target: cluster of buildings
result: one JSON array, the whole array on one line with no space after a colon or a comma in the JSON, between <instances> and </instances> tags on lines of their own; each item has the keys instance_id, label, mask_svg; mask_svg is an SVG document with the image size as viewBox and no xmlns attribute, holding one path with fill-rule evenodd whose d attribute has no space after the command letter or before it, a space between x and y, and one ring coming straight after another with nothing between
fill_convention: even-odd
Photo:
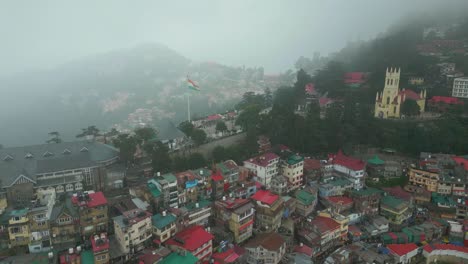
<instances>
[{"instance_id":1,"label":"cluster of buildings","mask_svg":"<svg viewBox=\"0 0 468 264\"><path fill-rule=\"evenodd\" d=\"M3 195L0 203L2 210L0 225L0 250L16 252L9 260L25 263L41 256L55 263L124 263L134 261L141 263L352 263L359 261L382 263L407 263L415 258L435 259L442 255L450 255L450 259L463 259L468 245L468 202L467 193L468 157L440 154L422 153L418 162L402 167L375 155L366 160L349 156L340 151L319 159L306 157L282 145L272 147L266 137L259 139L259 155L248 159L241 164L228 160L215 164L211 167L170 173L155 172L124 188L116 188L118 151L112 147L99 143L87 141L1 149L0 167ZM402 178L408 177L408 184L403 187L371 187L365 182L380 183L374 179Z\"/></svg>"}]
</instances>

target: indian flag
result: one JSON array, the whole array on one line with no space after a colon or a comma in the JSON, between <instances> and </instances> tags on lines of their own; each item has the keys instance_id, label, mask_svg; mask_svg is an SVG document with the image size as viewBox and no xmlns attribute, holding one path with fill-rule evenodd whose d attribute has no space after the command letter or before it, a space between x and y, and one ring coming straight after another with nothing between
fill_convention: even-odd
<instances>
[{"instance_id":1,"label":"indian flag","mask_svg":"<svg viewBox=\"0 0 468 264\"><path fill-rule=\"evenodd\" d=\"M200 87L193 81L189 79L187 79L188 88L192 90L199 91L200 91Z\"/></svg>"}]
</instances>

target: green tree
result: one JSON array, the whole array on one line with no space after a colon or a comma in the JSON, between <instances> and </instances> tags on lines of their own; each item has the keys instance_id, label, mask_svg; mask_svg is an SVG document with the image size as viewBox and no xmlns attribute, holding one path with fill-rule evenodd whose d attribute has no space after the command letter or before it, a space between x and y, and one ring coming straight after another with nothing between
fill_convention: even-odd
<instances>
[{"instance_id":1,"label":"green tree","mask_svg":"<svg viewBox=\"0 0 468 264\"><path fill-rule=\"evenodd\" d=\"M185 121L179 124L179 128L187 137L191 137L194 130L194 127L192 123L188 121Z\"/></svg>"},{"instance_id":2,"label":"green tree","mask_svg":"<svg viewBox=\"0 0 468 264\"><path fill-rule=\"evenodd\" d=\"M49 132L49 138L50 136L49 140L45 141L49 144L52 143L61 143L62 141L62 139L60 137L60 133L56 131L52 131L54 132Z\"/></svg>"},{"instance_id":3,"label":"green tree","mask_svg":"<svg viewBox=\"0 0 468 264\"><path fill-rule=\"evenodd\" d=\"M161 141L157 141L157 142L150 143L151 147L149 153L147 153L151 156L153 171L155 172L159 172L163 173L167 172L171 169L172 165L172 161L168 153L169 149L167 145L162 143Z\"/></svg>"},{"instance_id":4,"label":"green tree","mask_svg":"<svg viewBox=\"0 0 468 264\"><path fill-rule=\"evenodd\" d=\"M113 137L118 135L119 133L119 132L116 128L112 128L109 132L105 133L105 136L109 137Z\"/></svg>"},{"instance_id":5,"label":"green tree","mask_svg":"<svg viewBox=\"0 0 468 264\"><path fill-rule=\"evenodd\" d=\"M216 146L212 151L212 157L215 162L219 162L224 160L228 157L227 155L227 151L225 147L221 146Z\"/></svg>"},{"instance_id":6,"label":"green tree","mask_svg":"<svg viewBox=\"0 0 468 264\"><path fill-rule=\"evenodd\" d=\"M206 139L207 139L207 135L206 135L205 131L204 131L200 129L194 129L191 137L194 142L196 145L200 145L204 143L205 143Z\"/></svg>"},{"instance_id":7,"label":"green tree","mask_svg":"<svg viewBox=\"0 0 468 264\"><path fill-rule=\"evenodd\" d=\"M97 137L96 136L100 135L100 130L93 125L94 126L88 126L87 128L83 128L81 133L75 136L78 138L81 138L89 136Z\"/></svg>"},{"instance_id":8,"label":"green tree","mask_svg":"<svg viewBox=\"0 0 468 264\"><path fill-rule=\"evenodd\" d=\"M265 88L264 93L264 101L265 107L271 107L273 103L273 95L270 88L266 87L268 88Z\"/></svg>"},{"instance_id":9,"label":"green tree","mask_svg":"<svg viewBox=\"0 0 468 264\"><path fill-rule=\"evenodd\" d=\"M134 160L134 156L137 146L138 142L136 138L135 137L128 134L119 134L113 141L114 146L116 146L120 151L120 156L121 160L127 163L135 161Z\"/></svg>"},{"instance_id":10,"label":"green tree","mask_svg":"<svg viewBox=\"0 0 468 264\"><path fill-rule=\"evenodd\" d=\"M150 127L142 127L144 128L139 128L135 129L135 135L137 139L141 142L145 142L156 137L157 133L155 129Z\"/></svg>"},{"instance_id":11,"label":"green tree","mask_svg":"<svg viewBox=\"0 0 468 264\"><path fill-rule=\"evenodd\" d=\"M223 132L223 133L228 130L227 126L226 126L225 122L221 121L218 121L216 125L216 131L219 132Z\"/></svg>"},{"instance_id":12,"label":"green tree","mask_svg":"<svg viewBox=\"0 0 468 264\"><path fill-rule=\"evenodd\" d=\"M189 168L192 169L200 168L206 166L206 161L202 154L198 153L193 153L189 155L188 160Z\"/></svg>"},{"instance_id":13,"label":"green tree","mask_svg":"<svg viewBox=\"0 0 468 264\"><path fill-rule=\"evenodd\" d=\"M237 119L236 120L236 125L237 125L241 126L243 130L246 130L251 127L255 127L259 120L259 115L261 108L259 105L252 105L248 107L241 111Z\"/></svg>"},{"instance_id":14,"label":"green tree","mask_svg":"<svg viewBox=\"0 0 468 264\"><path fill-rule=\"evenodd\" d=\"M307 84L312 82L312 80L311 76L306 73L303 69L300 69L297 73L296 81L294 85L295 96L296 100L299 99L304 99L305 93L305 87Z\"/></svg>"},{"instance_id":15,"label":"green tree","mask_svg":"<svg viewBox=\"0 0 468 264\"><path fill-rule=\"evenodd\" d=\"M405 115L406 116L414 116L419 115L420 111L420 107L419 106L415 100L414 100L409 99L405 100L401 106L401 113Z\"/></svg>"}]
</instances>

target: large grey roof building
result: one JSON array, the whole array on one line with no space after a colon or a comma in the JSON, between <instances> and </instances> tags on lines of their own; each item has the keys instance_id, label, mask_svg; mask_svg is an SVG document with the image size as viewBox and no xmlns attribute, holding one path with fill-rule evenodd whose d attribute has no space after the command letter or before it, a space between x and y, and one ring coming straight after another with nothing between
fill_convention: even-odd
<instances>
[{"instance_id":1,"label":"large grey roof building","mask_svg":"<svg viewBox=\"0 0 468 264\"><path fill-rule=\"evenodd\" d=\"M54 144L46 144L0 149L0 187L7 192L9 200L18 200L17 198L25 198L20 200L27 200L28 197L15 197L28 190L20 189L13 193L8 191L10 189L16 185L20 186L29 185L37 189L41 188L46 189L55 188L57 193L74 191L83 189L83 184L91 186L101 181L99 173L99 169L114 163L118 160L119 152L117 149L111 146L96 142L84 141L77 141Z\"/></svg>"}]
</instances>

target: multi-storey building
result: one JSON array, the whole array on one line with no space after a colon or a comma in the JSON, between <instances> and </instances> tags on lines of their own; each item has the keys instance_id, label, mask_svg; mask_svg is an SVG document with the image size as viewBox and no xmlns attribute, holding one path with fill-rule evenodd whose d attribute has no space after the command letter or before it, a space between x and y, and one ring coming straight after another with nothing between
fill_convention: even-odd
<instances>
[{"instance_id":1,"label":"multi-storey building","mask_svg":"<svg viewBox=\"0 0 468 264\"><path fill-rule=\"evenodd\" d=\"M165 207L178 208L179 204L179 196L177 182L177 178L171 173L165 174L161 176L159 176L159 172L158 171L157 175L155 183L156 183L157 188L161 191L162 195L163 206Z\"/></svg>"},{"instance_id":2,"label":"multi-storey building","mask_svg":"<svg viewBox=\"0 0 468 264\"><path fill-rule=\"evenodd\" d=\"M201 261L208 261L212 253L212 241L214 237L211 233L207 232L202 226L195 225L185 229L177 233L173 238L169 239L166 243L173 251L177 251L179 249L186 250L191 253Z\"/></svg>"},{"instance_id":3,"label":"multi-storey building","mask_svg":"<svg viewBox=\"0 0 468 264\"><path fill-rule=\"evenodd\" d=\"M305 158L304 161L304 175L306 184L317 183L321 178L324 174L324 164L319 160L315 159Z\"/></svg>"},{"instance_id":4,"label":"multi-storey building","mask_svg":"<svg viewBox=\"0 0 468 264\"><path fill-rule=\"evenodd\" d=\"M220 171L217 170L212 172L214 173L211 175L211 179L210 184L212 191L211 195L214 200L219 199L224 195L225 189L229 184L230 183L226 183L225 185L225 181Z\"/></svg>"},{"instance_id":5,"label":"multi-storey building","mask_svg":"<svg viewBox=\"0 0 468 264\"><path fill-rule=\"evenodd\" d=\"M204 200L194 203L190 203L180 209L182 213L184 221L184 226L188 227L194 225L199 225L207 227L209 223L209 220L212 214L212 202Z\"/></svg>"},{"instance_id":6,"label":"multi-storey building","mask_svg":"<svg viewBox=\"0 0 468 264\"><path fill-rule=\"evenodd\" d=\"M239 180L239 167L235 161L231 160L226 160L226 161L216 164L216 169L218 169L221 173L225 180L226 179L231 185Z\"/></svg>"},{"instance_id":7,"label":"multi-storey building","mask_svg":"<svg viewBox=\"0 0 468 264\"><path fill-rule=\"evenodd\" d=\"M107 200L102 192L87 191L89 192L74 194L71 198L73 204L77 209L79 217L80 229L80 233L83 237L87 238L91 235L103 232L107 232L108 228L108 211Z\"/></svg>"},{"instance_id":8,"label":"multi-storey building","mask_svg":"<svg viewBox=\"0 0 468 264\"><path fill-rule=\"evenodd\" d=\"M192 171L188 170L188 171L181 172L174 175L176 176L179 188L179 204L182 205L186 203L189 203L198 201L198 193L199 195L198 186L198 181L197 177Z\"/></svg>"},{"instance_id":9,"label":"multi-storey building","mask_svg":"<svg viewBox=\"0 0 468 264\"><path fill-rule=\"evenodd\" d=\"M281 160L280 166L283 177L284 175L288 180L289 191L298 189L300 187L304 184L303 176L304 174L304 158L298 155L293 154Z\"/></svg>"},{"instance_id":10,"label":"multi-storey building","mask_svg":"<svg viewBox=\"0 0 468 264\"><path fill-rule=\"evenodd\" d=\"M72 203L71 198L65 194L63 194L58 197L57 201L54 206L50 218L50 228L52 239L52 243L55 248L60 248L61 245L74 244L79 238L79 215L76 207L74 207Z\"/></svg>"},{"instance_id":11,"label":"multi-storey building","mask_svg":"<svg viewBox=\"0 0 468 264\"><path fill-rule=\"evenodd\" d=\"M297 201L296 208L296 212L300 215L306 217L311 214L314 210L317 204L317 192L312 190L309 188L310 189L297 190L295 194L295 197Z\"/></svg>"},{"instance_id":12,"label":"multi-storey building","mask_svg":"<svg viewBox=\"0 0 468 264\"><path fill-rule=\"evenodd\" d=\"M94 261L95 264L106 264L110 263L109 249L110 245L109 244L109 240L106 233L102 233L99 235L95 235L90 238L92 249Z\"/></svg>"},{"instance_id":13,"label":"multi-storey building","mask_svg":"<svg viewBox=\"0 0 468 264\"><path fill-rule=\"evenodd\" d=\"M14 210L10 212L8 223L8 231L10 242L10 247L28 246L30 239L30 233L28 213L28 208L18 210Z\"/></svg>"},{"instance_id":14,"label":"multi-storey building","mask_svg":"<svg viewBox=\"0 0 468 264\"><path fill-rule=\"evenodd\" d=\"M35 190L40 191L53 188L57 194L65 192L75 192L83 190L85 187L98 190L104 187L106 176L106 168L118 161L119 154L118 150L110 146L96 142L82 141L76 142L67 142L55 144L47 144L21 147L5 148L0 150L0 173L2 176L1 188L6 194L10 205L26 207L32 199Z\"/></svg>"},{"instance_id":15,"label":"multi-storey building","mask_svg":"<svg viewBox=\"0 0 468 264\"><path fill-rule=\"evenodd\" d=\"M333 165L334 172L341 176L343 176L353 183L353 187L358 190L364 187L364 180L365 174L366 164L363 160L357 159L350 157L344 155L341 150L335 155L330 155L329 160Z\"/></svg>"},{"instance_id":16,"label":"multi-storey building","mask_svg":"<svg viewBox=\"0 0 468 264\"><path fill-rule=\"evenodd\" d=\"M261 184L269 187L272 177L278 175L279 156L273 153L267 153L248 160L244 161L244 167L248 169L252 175L254 175Z\"/></svg>"},{"instance_id":17,"label":"multi-storey building","mask_svg":"<svg viewBox=\"0 0 468 264\"><path fill-rule=\"evenodd\" d=\"M335 196L337 196L344 195L346 191L353 189L354 184L350 181L348 179L331 177L329 181L327 181L327 183L319 185L319 193L320 197Z\"/></svg>"},{"instance_id":18,"label":"multi-storey building","mask_svg":"<svg viewBox=\"0 0 468 264\"><path fill-rule=\"evenodd\" d=\"M409 209L409 204L405 201L401 199L388 195L381 197L380 214L388 219L391 227L395 229L401 228L411 216L411 213Z\"/></svg>"},{"instance_id":19,"label":"multi-storey building","mask_svg":"<svg viewBox=\"0 0 468 264\"><path fill-rule=\"evenodd\" d=\"M173 236L176 232L177 231L176 222L177 218L172 214L168 214L165 210L162 213L154 215L152 218L153 234L155 237L159 242L159 243L163 243Z\"/></svg>"},{"instance_id":20,"label":"multi-storey building","mask_svg":"<svg viewBox=\"0 0 468 264\"><path fill-rule=\"evenodd\" d=\"M253 239L248 242L245 246L247 253L247 258L246 263L252 264L261 263L265 263L276 264L280 263L284 256L286 252L286 243L280 235L276 233L264 233L258 235Z\"/></svg>"},{"instance_id":21,"label":"multi-storey building","mask_svg":"<svg viewBox=\"0 0 468 264\"><path fill-rule=\"evenodd\" d=\"M256 213L256 223L257 227L266 230L276 230L280 227L281 223L281 218L283 214L284 204L282 198L266 190L259 190L256 194L251 197L255 203Z\"/></svg>"},{"instance_id":22,"label":"multi-storey building","mask_svg":"<svg viewBox=\"0 0 468 264\"><path fill-rule=\"evenodd\" d=\"M220 201L216 201L214 206L215 212L215 218L217 225L224 225L233 233L235 242L240 243L244 241L252 236L253 225L254 219L254 211L253 204L249 200L245 199L231 199L229 200L224 198L224 199Z\"/></svg>"},{"instance_id":23,"label":"multi-storey building","mask_svg":"<svg viewBox=\"0 0 468 264\"><path fill-rule=\"evenodd\" d=\"M438 192L437 191L439 180L439 174L438 170L436 171L429 171L421 169L419 169L411 167L408 172L409 178L409 183L413 185L421 186L425 187L428 191L434 192Z\"/></svg>"},{"instance_id":24,"label":"multi-storey building","mask_svg":"<svg viewBox=\"0 0 468 264\"><path fill-rule=\"evenodd\" d=\"M374 188L367 187L360 190L353 190L349 191L349 197L353 199L354 203L354 207L355 211L361 214L361 215L370 216L378 214L379 210L379 204L382 193L382 191Z\"/></svg>"},{"instance_id":25,"label":"multi-storey building","mask_svg":"<svg viewBox=\"0 0 468 264\"><path fill-rule=\"evenodd\" d=\"M288 191L288 179L282 175L277 175L277 176L272 178L271 182L270 189L273 193L280 195L283 195L287 193Z\"/></svg>"},{"instance_id":26,"label":"multi-storey building","mask_svg":"<svg viewBox=\"0 0 468 264\"><path fill-rule=\"evenodd\" d=\"M123 252L132 254L136 252L140 251L145 247L144 243L150 239L152 234L152 230L151 215L150 213L141 209L137 208L123 213L123 215L117 216L113 218L114 225L114 229L116 240Z\"/></svg>"},{"instance_id":27,"label":"multi-storey building","mask_svg":"<svg viewBox=\"0 0 468 264\"><path fill-rule=\"evenodd\" d=\"M305 244L314 249L313 255L317 256L323 253L327 250L337 245L339 245L341 236L341 228L340 224L333 219L328 217L318 216L312 220L308 220L307 225L298 231L299 237L299 241Z\"/></svg>"},{"instance_id":28,"label":"multi-storey building","mask_svg":"<svg viewBox=\"0 0 468 264\"><path fill-rule=\"evenodd\" d=\"M28 213L30 228L30 232L29 253L35 253L44 252L50 250L51 246L50 225L50 219L52 211L54 206L55 200L55 193L51 193L51 194L47 196L48 200L47 204L43 205L39 203L36 207L30 209Z\"/></svg>"},{"instance_id":29,"label":"multi-storey building","mask_svg":"<svg viewBox=\"0 0 468 264\"><path fill-rule=\"evenodd\" d=\"M453 97L466 98L468 98L468 77L461 77L459 78L455 78L454 80L452 94Z\"/></svg>"}]
</instances>

